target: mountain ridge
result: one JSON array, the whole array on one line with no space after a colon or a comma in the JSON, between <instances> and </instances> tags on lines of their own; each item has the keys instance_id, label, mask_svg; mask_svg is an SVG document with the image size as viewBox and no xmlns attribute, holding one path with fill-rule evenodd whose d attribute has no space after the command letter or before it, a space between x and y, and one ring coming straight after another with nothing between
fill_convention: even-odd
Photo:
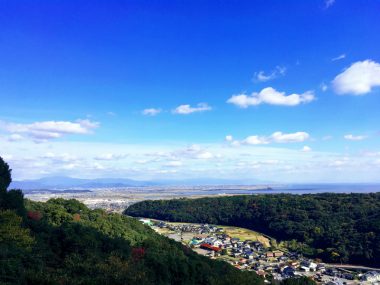
<instances>
[{"instance_id":1,"label":"mountain ridge","mask_svg":"<svg viewBox=\"0 0 380 285\"><path fill-rule=\"evenodd\" d=\"M193 179L163 180L137 180L125 178L104 178L86 179L61 176L53 176L37 179L23 180L13 181L9 188L30 190L43 189L55 189L78 188L111 188L134 187L161 186L192 186L203 185L207 186L214 185L247 185L266 184L271 183L252 179L248 180L230 179L204 178Z\"/></svg>"}]
</instances>

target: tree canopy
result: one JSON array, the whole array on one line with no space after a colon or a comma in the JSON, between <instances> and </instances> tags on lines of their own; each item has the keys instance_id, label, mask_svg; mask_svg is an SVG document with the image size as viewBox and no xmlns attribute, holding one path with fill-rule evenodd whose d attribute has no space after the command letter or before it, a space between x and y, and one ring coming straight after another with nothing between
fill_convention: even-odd
<instances>
[{"instance_id":1,"label":"tree canopy","mask_svg":"<svg viewBox=\"0 0 380 285\"><path fill-rule=\"evenodd\" d=\"M274 237L290 249L311 257L318 257L330 262L345 262L380 266L380 193L360 194L327 194L292 195L288 194L240 196L212 198L164 200L158 201L144 201L131 205L124 213L128 215L153 218L172 221L206 223L237 226L248 228L265 233Z\"/></svg>"},{"instance_id":2,"label":"tree canopy","mask_svg":"<svg viewBox=\"0 0 380 285\"><path fill-rule=\"evenodd\" d=\"M11 169L10 169L8 164L0 157L0 191L6 191L12 181L11 176Z\"/></svg>"}]
</instances>

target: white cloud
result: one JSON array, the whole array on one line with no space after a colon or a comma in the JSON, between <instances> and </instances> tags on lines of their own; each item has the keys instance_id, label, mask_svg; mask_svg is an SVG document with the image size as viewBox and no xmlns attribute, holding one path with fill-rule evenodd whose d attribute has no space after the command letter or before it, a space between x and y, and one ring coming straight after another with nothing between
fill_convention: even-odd
<instances>
[{"instance_id":1,"label":"white cloud","mask_svg":"<svg viewBox=\"0 0 380 285\"><path fill-rule=\"evenodd\" d=\"M234 95L226 102L239 106L237 107L245 108L262 104L280 105L287 106L294 106L298 105L302 103L309 103L315 99L314 93L312 91L308 91L302 94L293 94L287 95L283 92L277 92L273 87L268 87L263 89L258 93L255 92L250 95L242 94Z\"/></svg>"},{"instance_id":2,"label":"white cloud","mask_svg":"<svg viewBox=\"0 0 380 285\"><path fill-rule=\"evenodd\" d=\"M327 84L323 83L321 83L320 87L323 92L327 91L328 88Z\"/></svg>"},{"instance_id":3,"label":"white cloud","mask_svg":"<svg viewBox=\"0 0 380 285\"><path fill-rule=\"evenodd\" d=\"M339 167L337 168L348 165L350 163L349 158L344 157L344 158L336 160L333 161L329 163L329 166L334 167Z\"/></svg>"},{"instance_id":4,"label":"white cloud","mask_svg":"<svg viewBox=\"0 0 380 285\"><path fill-rule=\"evenodd\" d=\"M363 61L359 61L354 63L348 68L338 75L335 78L332 82L333 87L336 93L343 95L343 94L362 95L371 92L372 88L375 87L380 86L380 64L371 60L367 60Z\"/></svg>"},{"instance_id":5,"label":"white cloud","mask_svg":"<svg viewBox=\"0 0 380 285\"><path fill-rule=\"evenodd\" d=\"M128 156L125 154L118 154L110 153L106 153L95 157L94 159L97 160L107 160L111 161L112 160L119 160L124 158Z\"/></svg>"},{"instance_id":6,"label":"white cloud","mask_svg":"<svg viewBox=\"0 0 380 285\"><path fill-rule=\"evenodd\" d=\"M164 164L164 166L173 167L179 167L183 165L184 164L180 161L176 160L174 161L170 161Z\"/></svg>"},{"instance_id":7,"label":"white cloud","mask_svg":"<svg viewBox=\"0 0 380 285\"><path fill-rule=\"evenodd\" d=\"M103 170L106 168L101 164L96 162L96 163L93 164L93 168L97 170Z\"/></svg>"},{"instance_id":8,"label":"white cloud","mask_svg":"<svg viewBox=\"0 0 380 285\"><path fill-rule=\"evenodd\" d=\"M24 139L24 137L19 134L11 134L8 138L8 140L13 142L17 141L20 141Z\"/></svg>"},{"instance_id":9,"label":"white cloud","mask_svg":"<svg viewBox=\"0 0 380 285\"><path fill-rule=\"evenodd\" d=\"M244 144L255 145L268 144L270 143L269 138L257 136L258 135L252 135L254 136L249 136L241 142Z\"/></svg>"},{"instance_id":10,"label":"white cloud","mask_svg":"<svg viewBox=\"0 0 380 285\"><path fill-rule=\"evenodd\" d=\"M157 108L146 108L148 109L144 109L142 112L143 115L154 116L162 112L162 110Z\"/></svg>"},{"instance_id":11,"label":"white cloud","mask_svg":"<svg viewBox=\"0 0 380 285\"><path fill-rule=\"evenodd\" d=\"M332 6L335 2L335 0L325 0L325 8L327 9Z\"/></svg>"},{"instance_id":12,"label":"white cloud","mask_svg":"<svg viewBox=\"0 0 380 285\"><path fill-rule=\"evenodd\" d=\"M191 106L187 104L185 105L181 105L177 107L173 110L173 113L177 114L181 114L185 115L197 112L200 112L209 111L213 109L206 103L200 103L196 106L198 107L191 107Z\"/></svg>"},{"instance_id":13,"label":"white cloud","mask_svg":"<svg viewBox=\"0 0 380 285\"><path fill-rule=\"evenodd\" d=\"M361 135L357 135L357 136L350 134L348 134L343 137L347 140L354 141L360 141L365 139L368 137Z\"/></svg>"},{"instance_id":14,"label":"white cloud","mask_svg":"<svg viewBox=\"0 0 380 285\"><path fill-rule=\"evenodd\" d=\"M9 160L11 160L13 159L13 155L9 154L3 154L1 155L0 156L1 157L6 161Z\"/></svg>"},{"instance_id":15,"label":"white cloud","mask_svg":"<svg viewBox=\"0 0 380 285\"><path fill-rule=\"evenodd\" d=\"M285 75L286 71L286 67L277 66L273 71L266 75L264 71L260 71L255 73L255 79L261 82L264 82L277 78L277 77Z\"/></svg>"},{"instance_id":16,"label":"white cloud","mask_svg":"<svg viewBox=\"0 0 380 285\"><path fill-rule=\"evenodd\" d=\"M63 162L72 162L78 160L77 156L66 153L61 154L57 154L52 152L48 152L42 155L41 156L42 159L48 159L54 162L62 163Z\"/></svg>"},{"instance_id":17,"label":"white cloud","mask_svg":"<svg viewBox=\"0 0 380 285\"><path fill-rule=\"evenodd\" d=\"M170 153L170 157L177 159L187 158L192 159L197 159L206 160L219 157L220 156L216 155L209 151L196 144L194 144L186 148L176 151L174 151Z\"/></svg>"},{"instance_id":18,"label":"white cloud","mask_svg":"<svg viewBox=\"0 0 380 285\"><path fill-rule=\"evenodd\" d=\"M225 141L229 142L233 141L233 136L229 135L228 134L225 138Z\"/></svg>"},{"instance_id":19,"label":"white cloud","mask_svg":"<svg viewBox=\"0 0 380 285\"><path fill-rule=\"evenodd\" d=\"M214 158L214 156L211 152L205 151L201 151L203 152L199 152L196 156L196 158L201 159L209 159Z\"/></svg>"},{"instance_id":20,"label":"white cloud","mask_svg":"<svg viewBox=\"0 0 380 285\"><path fill-rule=\"evenodd\" d=\"M17 137L19 138L20 134L25 134L30 137L34 139L41 140L46 140L50 139L59 138L65 135L70 134L88 134L92 133L92 130L98 127L100 123L91 121L86 119L87 120L78 120L74 122L66 121L48 121L36 122L29 124L25 124L6 122L0 121L0 128L10 133L18 135Z\"/></svg>"},{"instance_id":21,"label":"white cloud","mask_svg":"<svg viewBox=\"0 0 380 285\"><path fill-rule=\"evenodd\" d=\"M304 146L301 151L304 152L309 152L313 150L308 146Z\"/></svg>"},{"instance_id":22,"label":"white cloud","mask_svg":"<svg viewBox=\"0 0 380 285\"><path fill-rule=\"evenodd\" d=\"M342 54L338 56L331 59L332 61L336 61L346 58L346 54Z\"/></svg>"},{"instance_id":23,"label":"white cloud","mask_svg":"<svg viewBox=\"0 0 380 285\"><path fill-rule=\"evenodd\" d=\"M240 142L241 144L252 145L263 145L273 143L292 143L303 142L309 139L310 137L309 133L304 132L300 132L290 133L286 134L281 132L274 132L272 135L268 136L260 136L256 135L248 136L247 138Z\"/></svg>"},{"instance_id":24,"label":"white cloud","mask_svg":"<svg viewBox=\"0 0 380 285\"><path fill-rule=\"evenodd\" d=\"M307 141L306 140L310 137L308 133L304 132L300 132L285 134L281 132L274 132L271 137L274 142L281 143L301 142Z\"/></svg>"},{"instance_id":25,"label":"white cloud","mask_svg":"<svg viewBox=\"0 0 380 285\"><path fill-rule=\"evenodd\" d=\"M2 137L0 141L0 153L3 149L2 157L6 153L13 156L6 156L13 171L14 180L39 178L48 175L61 175L77 177L79 172L81 178L123 177L141 180L170 179L168 178L189 179L203 177L210 177L230 179L257 179L267 181L290 182L304 182L308 183L317 181L330 182L379 182L379 166L374 163L380 156L365 156L362 152L355 154L342 149L342 153L336 152L313 151L312 156L299 150L308 143L302 143L296 148L287 148L288 144L269 144L258 147L253 146L227 147L225 143L219 142L186 146L182 144L122 144L81 141L66 141L54 140L46 144L34 144L28 140L23 140L17 143L13 143ZM128 153L127 159L112 161L98 161L93 158L101 154L106 154L110 152L119 154ZM169 167L164 165L171 161L183 161L183 167ZM67 157L61 157L68 162L59 162L56 157L67 152ZM373 149L372 152L379 152L379 149ZM76 159L70 161L70 156Z\"/></svg>"},{"instance_id":26,"label":"white cloud","mask_svg":"<svg viewBox=\"0 0 380 285\"><path fill-rule=\"evenodd\" d=\"M68 164L64 165L63 164L62 169L69 170L75 169L77 166L75 163L72 163Z\"/></svg>"}]
</instances>

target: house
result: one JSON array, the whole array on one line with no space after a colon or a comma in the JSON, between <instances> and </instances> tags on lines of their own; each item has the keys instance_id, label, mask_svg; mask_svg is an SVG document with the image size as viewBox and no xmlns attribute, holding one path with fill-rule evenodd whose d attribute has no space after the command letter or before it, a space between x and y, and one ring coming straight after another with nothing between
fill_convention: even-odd
<instances>
[{"instance_id":1,"label":"house","mask_svg":"<svg viewBox=\"0 0 380 285\"><path fill-rule=\"evenodd\" d=\"M317 267L317 264L313 262L311 262L307 260L303 260L300 265L300 266L303 271L315 271ZM306 269L307 267L307 270Z\"/></svg>"},{"instance_id":2,"label":"house","mask_svg":"<svg viewBox=\"0 0 380 285\"><path fill-rule=\"evenodd\" d=\"M274 253L272 252L267 252L266 255L267 258L274 257Z\"/></svg>"},{"instance_id":3,"label":"house","mask_svg":"<svg viewBox=\"0 0 380 285\"><path fill-rule=\"evenodd\" d=\"M334 268L328 268L325 270L325 274L331 276L337 276L338 274L338 270Z\"/></svg>"},{"instance_id":4,"label":"house","mask_svg":"<svg viewBox=\"0 0 380 285\"><path fill-rule=\"evenodd\" d=\"M380 273L375 271L370 271L368 272L363 275L362 274L361 281L375 282L380 281Z\"/></svg>"},{"instance_id":5,"label":"house","mask_svg":"<svg viewBox=\"0 0 380 285\"><path fill-rule=\"evenodd\" d=\"M213 251L213 252L217 252L221 251L221 248L213 246L207 243L202 243L200 246L200 248Z\"/></svg>"},{"instance_id":6,"label":"house","mask_svg":"<svg viewBox=\"0 0 380 285\"><path fill-rule=\"evenodd\" d=\"M233 242L233 244L238 242L241 240L238 238L231 238L230 240L232 244Z\"/></svg>"},{"instance_id":7,"label":"house","mask_svg":"<svg viewBox=\"0 0 380 285\"><path fill-rule=\"evenodd\" d=\"M327 285L343 285L344 284L341 280L337 279L338 280L333 280L328 282Z\"/></svg>"},{"instance_id":8,"label":"house","mask_svg":"<svg viewBox=\"0 0 380 285\"><path fill-rule=\"evenodd\" d=\"M342 276L342 278L349 280L354 280L354 275L350 273L343 273Z\"/></svg>"},{"instance_id":9,"label":"house","mask_svg":"<svg viewBox=\"0 0 380 285\"><path fill-rule=\"evenodd\" d=\"M258 270L256 271L257 275L264 277L266 276L266 272L263 270Z\"/></svg>"},{"instance_id":10,"label":"house","mask_svg":"<svg viewBox=\"0 0 380 285\"><path fill-rule=\"evenodd\" d=\"M247 260L248 259L253 260L254 256L254 254L252 253L245 253L244 256Z\"/></svg>"},{"instance_id":11,"label":"house","mask_svg":"<svg viewBox=\"0 0 380 285\"><path fill-rule=\"evenodd\" d=\"M319 265L318 263L316 270L319 271L324 271L325 269L325 265L321 263Z\"/></svg>"},{"instance_id":12,"label":"house","mask_svg":"<svg viewBox=\"0 0 380 285\"><path fill-rule=\"evenodd\" d=\"M294 267L288 266L284 268L282 272L282 275L288 277L293 277L295 274L295 269L293 268Z\"/></svg>"}]
</instances>

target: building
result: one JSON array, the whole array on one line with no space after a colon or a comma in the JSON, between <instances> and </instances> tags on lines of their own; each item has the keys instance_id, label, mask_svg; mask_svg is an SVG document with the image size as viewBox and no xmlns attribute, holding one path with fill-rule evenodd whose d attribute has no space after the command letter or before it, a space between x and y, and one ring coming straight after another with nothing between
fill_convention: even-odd
<instances>
[{"instance_id":1,"label":"building","mask_svg":"<svg viewBox=\"0 0 380 285\"><path fill-rule=\"evenodd\" d=\"M143 219L139 219L139 221L146 225L151 226L153 226L153 222L149 219L145 219L141 218Z\"/></svg>"},{"instance_id":2,"label":"building","mask_svg":"<svg viewBox=\"0 0 380 285\"><path fill-rule=\"evenodd\" d=\"M213 246L207 243L202 243L200 246L200 248L213 251L216 252L222 251L221 250L221 248Z\"/></svg>"},{"instance_id":3,"label":"building","mask_svg":"<svg viewBox=\"0 0 380 285\"><path fill-rule=\"evenodd\" d=\"M374 282L380 281L380 273L375 271L370 271L366 273L361 277L362 282L363 281Z\"/></svg>"}]
</instances>

